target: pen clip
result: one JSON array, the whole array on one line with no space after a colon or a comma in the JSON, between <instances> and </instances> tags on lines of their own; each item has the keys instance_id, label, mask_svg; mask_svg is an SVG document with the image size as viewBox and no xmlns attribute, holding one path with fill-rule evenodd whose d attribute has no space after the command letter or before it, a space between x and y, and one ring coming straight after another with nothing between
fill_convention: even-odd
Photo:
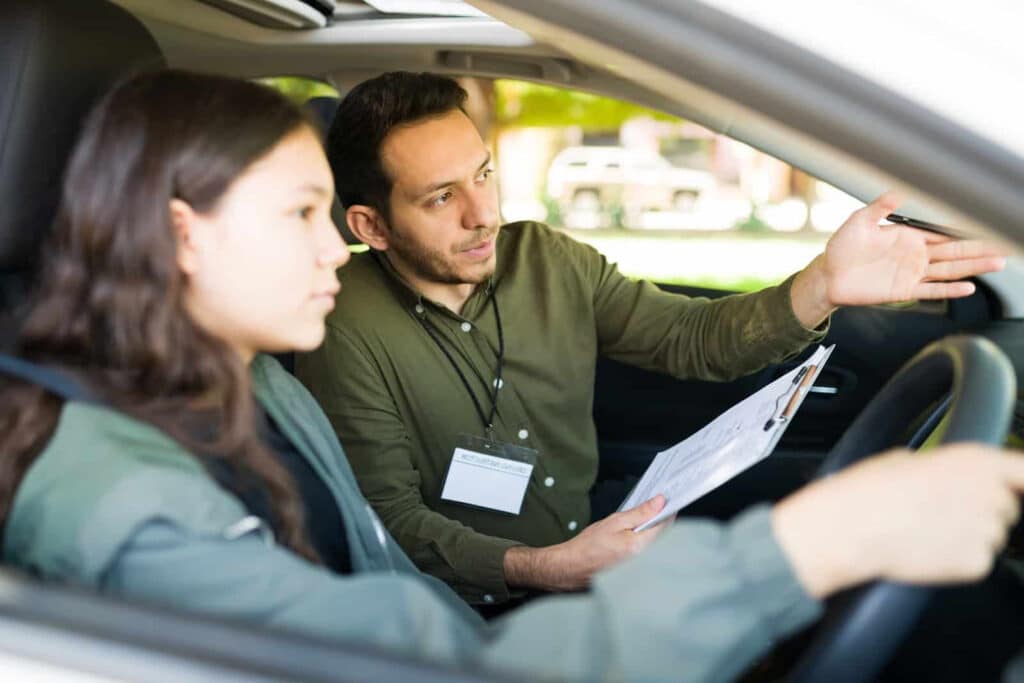
<instances>
[{"instance_id":1,"label":"pen clip","mask_svg":"<svg viewBox=\"0 0 1024 683\"><path fill-rule=\"evenodd\" d=\"M774 407L772 411L772 416L764 423L763 431L767 432L768 431L777 424L780 425L785 423L786 418L779 409L780 402L789 395L790 389L787 388L782 394L776 397Z\"/></svg>"},{"instance_id":2,"label":"pen clip","mask_svg":"<svg viewBox=\"0 0 1024 683\"><path fill-rule=\"evenodd\" d=\"M789 419L787 412L794 403L794 399L801 393L802 383L805 378L811 370L816 367L812 365L804 365L797 372L791 381L790 387L797 387L794 389L788 388L780 395L776 399L772 417L767 420L763 427L763 431L768 431L775 426L785 424ZM780 412L779 408L780 402L787 397L790 399Z\"/></svg>"}]
</instances>

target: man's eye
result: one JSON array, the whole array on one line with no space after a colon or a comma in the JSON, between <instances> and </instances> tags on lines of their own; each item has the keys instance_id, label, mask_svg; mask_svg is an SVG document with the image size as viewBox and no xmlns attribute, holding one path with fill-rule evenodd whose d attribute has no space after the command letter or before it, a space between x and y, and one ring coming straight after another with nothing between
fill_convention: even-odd
<instances>
[{"instance_id":1,"label":"man's eye","mask_svg":"<svg viewBox=\"0 0 1024 683\"><path fill-rule=\"evenodd\" d=\"M452 192L448 191L430 200L429 205L432 207L439 207L444 205L450 200L452 196Z\"/></svg>"}]
</instances>

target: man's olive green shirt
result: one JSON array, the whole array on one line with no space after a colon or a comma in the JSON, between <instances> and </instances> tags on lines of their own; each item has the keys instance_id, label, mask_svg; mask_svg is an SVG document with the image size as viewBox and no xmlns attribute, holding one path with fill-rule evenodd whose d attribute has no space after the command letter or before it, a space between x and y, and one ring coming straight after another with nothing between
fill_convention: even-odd
<instances>
[{"instance_id":1,"label":"man's olive green shirt","mask_svg":"<svg viewBox=\"0 0 1024 683\"><path fill-rule=\"evenodd\" d=\"M592 415L595 367L599 355L684 378L728 381L789 357L823 334L803 327L792 312L789 281L761 292L710 300L663 292L651 283L626 278L596 250L536 222L506 224L498 234L496 274L467 300L461 315L425 298L398 277L382 253L356 254L339 274L343 287L327 323L326 341L317 351L297 357L296 373L318 400L337 432L363 491L397 541L421 569L448 582L471 603L498 603L510 598L502 567L505 550L515 545L547 546L571 539L590 523L589 493L598 469L598 443ZM539 453L519 516L441 500L440 496L453 451L461 434L483 435L484 426L460 376L418 318L424 318L463 373L484 412L488 412L497 371L498 332L490 296L496 297L504 334L505 356L494 427L498 440L535 448Z\"/></svg>"}]
</instances>

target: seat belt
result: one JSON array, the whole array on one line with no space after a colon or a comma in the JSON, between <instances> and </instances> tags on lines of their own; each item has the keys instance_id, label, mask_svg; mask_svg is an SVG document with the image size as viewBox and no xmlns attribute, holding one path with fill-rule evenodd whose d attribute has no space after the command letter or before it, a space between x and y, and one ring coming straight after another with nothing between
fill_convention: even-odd
<instances>
[{"instance_id":1,"label":"seat belt","mask_svg":"<svg viewBox=\"0 0 1024 683\"><path fill-rule=\"evenodd\" d=\"M0 373L37 385L66 400L101 405L106 405L98 397L69 374L53 367L35 363L13 356L5 354L0 354Z\"/></svg>"}]
</instances>

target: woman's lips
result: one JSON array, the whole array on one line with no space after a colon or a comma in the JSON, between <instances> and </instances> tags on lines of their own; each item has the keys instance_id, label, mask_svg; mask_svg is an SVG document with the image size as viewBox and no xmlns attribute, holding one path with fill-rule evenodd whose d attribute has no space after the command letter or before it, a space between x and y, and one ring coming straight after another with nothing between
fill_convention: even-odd
<instances>
[{"instance_id":1,"label":"woman's lips","mask_svg":"<svg viewBox=\"0 0 1024 683\"><path fill-rule=\"evenodd\" d=\"M314 301L328 307L328 310L334 309L335 303L335 299L340 289L340 284L333 286L313 293L310 298Z\"/></svg>"}]
</instances>

